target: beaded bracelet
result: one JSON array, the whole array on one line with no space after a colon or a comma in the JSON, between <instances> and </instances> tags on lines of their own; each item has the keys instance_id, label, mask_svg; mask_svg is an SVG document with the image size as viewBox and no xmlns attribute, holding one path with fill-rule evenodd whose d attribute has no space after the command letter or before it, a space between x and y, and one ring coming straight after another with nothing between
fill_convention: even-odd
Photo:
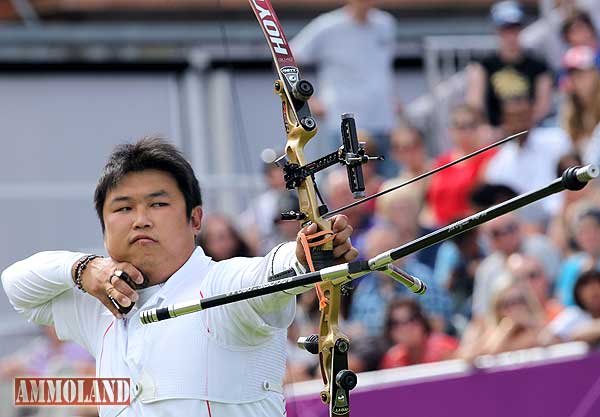
<instances>
[{"instance_id":1,"label":"beaded bracelet","mask_svg":"<svg viewBox=\"0 0 600 417\"><path fill-rule=\"evenodd\" d=\"M86 291L83 287L82 283L82 279L83 273L89 263L94 259L102 257L98 255L86 255L78 261L78 263L76 267L75 272L74 282L77 287L78 288L85 293Z\"/></svg>"}]
</instances>

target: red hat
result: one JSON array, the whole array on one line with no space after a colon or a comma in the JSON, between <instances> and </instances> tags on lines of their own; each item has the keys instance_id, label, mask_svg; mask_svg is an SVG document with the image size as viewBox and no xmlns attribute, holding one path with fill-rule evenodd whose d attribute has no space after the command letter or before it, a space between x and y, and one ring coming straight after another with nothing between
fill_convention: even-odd
<instances>
[{"instance_id":1,"label":"red hat","mask_svg":"<svg viewBox=\"0 0 600 417\"><path fill-rule=\"evenodd\" d=\"M593 48L586 46L577 46L569 49L565 54L563 58L563 67L566 71L573 70L585 70L592 69L596 67L596 52Z\"/></svg>"}]
</instances>

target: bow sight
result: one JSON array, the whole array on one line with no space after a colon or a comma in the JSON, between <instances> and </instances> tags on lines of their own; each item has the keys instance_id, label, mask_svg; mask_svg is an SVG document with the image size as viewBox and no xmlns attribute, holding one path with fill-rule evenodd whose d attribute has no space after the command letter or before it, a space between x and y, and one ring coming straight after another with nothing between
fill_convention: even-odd
<instances>
[{"instance_id":1,"label":"bow sight","mask_svg":"<svg viewBox=\"0 0 600 417\"><path fill-rule=\"evenodd\" d=\"M314 174L334 165L339 164L346 166L350 191L355 199L365 198L365 186L362 165L372 160L384 160L383 156L372 157L366 154L365 142L359 142L355 119L353 113L344 113L341 117L341 127L342 145L338 150L302 166L291 162L285 154L274 162L283 169L286 188L292 190L300 186L307 177L312 177L317 194L322 203L319 207L319 215L323 216L329 212L316 185ZM305 220L303 213L292 212L281 213L282 220ZM310 85L309 81L301 80L304 82Z\"/></svg>"}]
</instances>

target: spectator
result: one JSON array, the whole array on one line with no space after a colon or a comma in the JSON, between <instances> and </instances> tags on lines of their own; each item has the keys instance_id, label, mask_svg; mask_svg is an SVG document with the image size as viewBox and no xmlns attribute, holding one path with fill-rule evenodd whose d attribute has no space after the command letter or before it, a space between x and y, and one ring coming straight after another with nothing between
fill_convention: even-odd
<instances>
[{"instance_id":1,"label":"spectator","mask_svg":"<svg viewBox=\"0 0 600 417\"><path fill-rule=\"evenodd\" d=\"M472 191L470 197L470 204L474 212L480 211L488 208L494 205L501 203L517 196L518 195L511 187L500 184L493 184L483 183L476 186Z\"/></svg>"},{"instance_id":2,"label":"spectator","mask_svg":"<svg viewBox=\"0 0 600 417\"><path fill-rule=\"evenodd\" d=\"M280 199L287 193L282 169L277 166L274 162L277 156L276 152L272 149L264 149L261 155L263 162L263 173L266 189L259 194L254 200L252 200L247 208L240 216L240 225L245 239L251 248L253 253L260 254L265 254L274 246L276 238L275 225L273 221L280 213L278 212Z\"/></svg>"},{"instance_id":3,"label":"spectator","mask_svg":"<svg viewBox=\"0 0 600 417\"><path fill-rule=\"evenodd\" d=\"M350 111L355 114L358 127L369 131L383 154L387 156L389 148L389 136L395 121L394 84L393 63L395 51L396 23L391 14L374 8L371 1L355 0L346 0L346 6L320 16L306 26L292 41L292 49L297 60L303 63L313 63L317 66L319 91L310 102L313 112L323 120L322 131L328 136L335 147L340 146L340 115ZM378 164L378 171L388 177L394 175L395 168L391 160Z\"/></svg>"},{"instance_id":4,"label":"spectator","mask_svg":"<svg viewBox=\"0 0 600 417\"><path fill-rule=\"evenodd\" d=\"M570 151L571 145L569 140L562 129L551 127L535 127L533 113L533 103L525 96L516 96L503 102L503 130L508 135L528 130L529 131L503 146L489 162L485 174L486 181L490 183L507 185L519 193L525 193L546 185L556 178L555 173L559 158ZM560 198L551 196L538 203L535 203L523 210L522 214L530 223L537 224L540 230L544 230L545 224L560 208Z\"/></svg>"},{"instance_id":5,"label":"spectator","mask_svg":"<svg viewBox=\"0 0 600 417\"><path fill-rule=\"evenodd\" d=\"M447 225L451 221L472 214L469 205L469 196L472 190L481 180L483 176L483 170L488 160L495 155L495 150L491 150L471 158L459 164L445 169L443 174L432 176L427 196L429 205L437 226ZM475 151L480 148L482 141L480 134L482 123L482 117L478 111L466 105L456 107L451 115L450 126L450 135L453 141L453 146L449 151L437 158L434 164L434 169Z\"/></svg>"},{"instance_id":6,"label":"spectator","mask_svg":"<svg viewBox=\"0 0 600 417\"><path fill-rule=\"evenodd\" d=\"M461 334L471 317L472 297L476 270L484 256L483 251L479 243L479 228L474 228L458 235L452 239L443 243L438 252L435 264L433 280L437 285L448 290L451 298L453 307L452 324Z\"/></svg>"},{"instance_id":7,"label":"spectator","mask_svg":"<svg viewBox=\"0 0 600 417\"><path fill-rule=\"evenodd\" d=\"M53 327L47 326L41 326L42 334L34 339L27 345L0 360L0 383L9 383L13 386L15 377L95 377L95 360L82 347L74 343L59 340ZM64 411L52 414L41 411L39 407L17 407L19 412L13 415L18 416L60 416L67 415ZM72 407L68 415L75 415L83 417L98 417L98 408L93 406ZM11 416L15 409L13 405L5 409L4 404L0 404L0 411L7 411Z\"/></svg>"},{"instance_id":8,"label":"spectator","mask_svg":"<svg viewBox=\"0 0 600 417\"><path fill-rule=\"evenodd\" d=\"M581 272L588 268L600 269L600 209L593 207L584 210L576 217L572 228L579 251L566 259L561 266L558 277L556 287L556 292L562 304L570 307L576 303L573 290L575 284Z\"/></svg>"},{"instance_id":9,"label":"spectator","mask_svg":"<svg viewBox=\"0 0 600 417\"><path fill-rule=\"evenodd\" d=\"M514 96L516 90L530 99L532 103L532 121L534 126L547 116L550 110L552 94L552 78L546 63L534 57L523 49L519 41L519 37L525 21L524 13L516 1L500 1L492 7L491 14L492 20L496 28L499 41L499 49L491 55L468 67L468 75L467 102L475 108L480 109L486 114L490 124L495 127L500 127L502 120L503 109L506 99Z\"/></svg>"},{"instance_id":10,"label":"spectator","mask_svg":"<svg viewBox=\"0 0 600 417\"><path fill-rule=\"evenodd\" d=\"M455 338L433 330L427 318L416 301L411 299L399 299L390 304L385 327L385 336L392 345L387 351L382 359L380 367L384 369L417 364L434 362L449 359L458 347L458 342Z\"/></svg>"},{"instance_id":11,"label":"spectator","mask_svg":"<svg viewBox=\"0 0 600 417\"><path fill-rule=\"evenodd\" d=\"M215 261L219 261L236 257L245 257L252 256L251 250L233 224L226 217L219 215L211 215L206 219L203 227L197 239L197 244L203 248L206 255L210 257Z\"/></svg>"},{"instance_id":12,"label":"spectator","mask_svg":"<svg viewBox=\"0 0 600 417\"><path fill-rule=\"evenodd\" d=\"M597 346L600 341L600 271L593 268L582 273L578 278L573 290L574 298L576 305L568 307L548 326L551 333L555 337L555 341L584 341Z\"/></svg>"},{"instance_id":13,"label":"spectator","mask_svg":"<svg viewBox=\"0 0 600 417\"><path fill-rule=\"evenodd\" d=\"M353 323L361 325L364 333L368 336L380 337L383 333L387 307L392 300L401 294L408 295L407 289L386 275L378 272L374 272L360 279L356 285L350 310L350 319ZM407 236L392 224L379 224L370 230L365 237L365 248L364 257L368 259L410 240L411 236ZM397 261L396 265L409 273L422 279L429 283L431 271L428 267L418 262L415 256L408 256Z\"/></svg>"},{"instance_id":14,"label":"spectator","mask_svg":"<svg viewBox=\"0 0 600 417\"><path fill-rule=\"evenodd\" d=\"M427 155L424 138L422 134L418 129L408 126L402 126L394 129L391 138L391 157L397 164L400 172L396 178L390 180L389 186L409 180L431 169L431 163ZM423 196L429 181L425 180L410 186L413 187L421 187ZM419 184L425 184L420 186Z\"/></svg>"},{"instance_id":15,"label":"spectator","mask_svg":"<svg viewBox=\"0 0 600 417\"><path fill-rule=\"evenodd\" d=\"M566 98L562 110L565 129L573 143L574 147L582 157L584 163L600 164L600 69L596 60L597 54L595 50L587 46L578 46L568 50L563 59L563 65L566 75L563 80L563 87L566 91Z\"/></svg>"},{"instance_id":16,"label":"spectator","mask_svg":"<svg viewBox=\"0 0 600 417\"><path fill-rule=\"evenodd\" d=\"M474 318L483 318L491 305L491 299L500 278L506 271L506 259L512 254L518 252L536 257L545 267L547 275L554 278L553 271L557 270L560 257L558 251L544 235L522 235L523 223L516 213L509 213L490 221L481 227L484 236L488 242L491 252L480 264L476 271L475 277L472 309Z\"/></svg>"},{"instance_id":17,"label":"spectator","mask_svg":"<svg viewBox=\"0 0 600 417\"><path fill-rule=\"evenodd\" d=\"M559 249L564 257L570 256L577 251L577 245L570 230L571 225L574 221L574 217L581 208L589 206L593 204L600 206L600 195L595 187L591 186L578 191L566 190L560 193L560 210L552 220L548 228L548 235ZM558 178L566 169L570 167L583 165L580 156L576 153L570 153L565 155L560 159L556 174Z\"/></svg>"},{"instance_id":18,"label":"spectator","mask_svg":"<svg viewBox=\"0 0 600 417\"><path fill-rule=\"evenodd\" d=\"M517 280L529 287L543 313L547 323L551 322L564 309L558 300L550 296L550 282L542 265L539 260L531 256L517 254L513 254L508 258L507 265L508 272Z\"/></svg>"},{"instance_id":19,"label":"spectator","mask_svg":"<svg viewBox=\"0 0 600 417\"><path fill-rule=\"evenodd\" d=\"M355 201L351 192L348 186L348 178L346 168L338 168L330 171L323 183L323 189L328 207L334 209L342 207ZM363 234L373 226L373 216L369 207L365 204L361 204L344 211L344 215L348 216L348 221L354 229L353 239L359 246ZM359 252L363 249L364 248L359 248Z\"/></svg>"},{"instance_id":20,"label":"spectator","mask_svg":"<svg viewBox=\"0 0 600 417\"><path fill-rule=\"evenodd\" d=\"M561 32L563 40L570 48L580 46L585 46L597 51L599 47L598 33L590 16L585 12L576 10L563 21Z\"/></svg>"},{"instance_id":21,"label":"spectator","mask_svg":"<svg viewBox=\"0 0 600 417\"><path fill-rule=\"evenodd\" d=\"M461 343L458 356L467 360L471 360L478 356L486 354L496 354L504 352L535 347L541 344L540 340L543 334L544 322L543 314L539 309L534 296L527 285L523 282L516 281L510 276L505 275L499 279L502 283L498 285L493 294L490 309L486 315L486 320L472 322L467 329Z\"/></svg>"}]
</instances>

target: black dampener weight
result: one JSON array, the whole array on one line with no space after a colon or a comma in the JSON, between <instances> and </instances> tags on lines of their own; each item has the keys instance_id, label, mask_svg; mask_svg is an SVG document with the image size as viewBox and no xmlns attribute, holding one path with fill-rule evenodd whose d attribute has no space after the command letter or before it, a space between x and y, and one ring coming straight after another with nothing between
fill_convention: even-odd
<instances>
[{"instance_id":1,"label":"black dampener weight","mask_svg":"<svg viewBox=\"0 0 600 417\"><path fill-rule=\"evenodd\" d=\"M142 284L136 284L126 272L122 271L118 278L126 282L126 284L135 290L147 287L148 283L147 277L143 275L143 280ZM119 313L124 314L129 313L135 304L133 301L129 306L125 307L120 305L115 298L108 294L108 297L112 303Z\"/></svg>"}]
</instances>

